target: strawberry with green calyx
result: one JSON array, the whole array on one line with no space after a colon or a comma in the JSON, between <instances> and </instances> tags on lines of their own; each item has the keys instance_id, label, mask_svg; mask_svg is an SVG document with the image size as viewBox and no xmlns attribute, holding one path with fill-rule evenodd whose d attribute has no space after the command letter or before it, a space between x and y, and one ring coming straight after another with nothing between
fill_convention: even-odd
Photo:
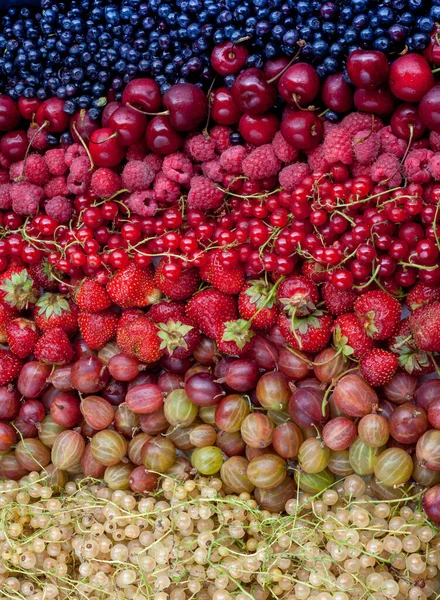
<instances>
[{"instance_id":1,"label":"strawberry with green calyx","mask_svg":"<svg viewBox=\"0 0 440 600\"><path fill-rule=\"evenodd\" d=\"M440 302L435 302L421 307L412 312L409 318L410 329L417 347L421 350L428 352L440 352Z\"/></svg>"},{"instance_id":2,"label":"strawberry with green calyx","mask_svg":"<svg viewBox=\"0 0 440 600\"><path fill-rule=\"evenodd\" d=\"M48 260L44 258L36 264L30 265L28 268L31 275L37 285L47 291L51 291L53 292L58 290L58 286L63 277L62 273L57 271L48 261Z\"/></svg>"},{"instance_id":3,"label":"strawberry with green calyx","mask_svg":"<svg viewBox=\"0 0 440 600\"><path fill-rule=\"evenodd\" d=\"M241 356L250 350L253 336L255 335L251 328L251 321L247 321L243 319L238 319L223 323L216 338L216 341L220 350L227 354L235 356Z\"/></svg>"},{"instance_id":4,"label":"strawberry with green calyx","mask_svg":"<svg viewBox=\"0 0 440 600\"><path fill-rule=\"evenodd\" d=\"M276 304L276 295L274 291L275 286L269 284L263 279L257 280L250 280L246 282L240 292L238 300L238 306L240 317L245 320L252 320L252 325L255 329L264 330L268 329L276 323L278 312L278 308Z\"/></svg>"},{"instance_id":5,"label":"strawberry with green calyx","mask_svg":"<svg viewBox=\"0 0 440 600\"><path fill-rule=\"evenodd\" d=\"M4 349L0 349L0 387L11 382L18 377L23 363L21 359L8 350Z\"/></svg>"},{"instance_id":6,"label":"strawberry with green calyx","mask_svg":"<svg viewBox=\"0 0 440 600\"><path fill-rule=\"evenodd\" d=\"M139 267L133 262L126 267L118 271L108 283L106 287L107 292L113 302L123 308L145 307L155 303L159 300L161 294L159 290L155 285L153 278L153 268L150 266L145 269Z\"/></svg>"},{"instance_id":7,"label":"strawberry with green calyx","mask_svg":"<svg viewBox=\"0 0 440 600\"><path fill-rule=\"evenodd\" d=\"M366 332L372 339L379 340L385 340L392 336L400 321L402 308L400 302L389 294L381 290L374 290L362 294L356 301L354 306L356 314Z\"/></svg>"},{"instance_id":8,"label":"strawberry with green calyx","mask_svg":"<svg viewBox=\"0 0 440 600\"><path fill-rule=\"evenodd\" d=\"M374 347L374 342L372 338L368 336L364 328L355 313L347 313L337 317L334 323L333 332L333 343L336 349L341 351L344 356L350 357L355 359L359 359L368 351Z\"/></svg>"},{"instance_id":9,"label":"strawberry with green calyx","mask_svg":"<svg viewBox=\"0 0 440 600\"><path fill-rule=\"evenodd\" d=\"M155 284L160 291L171 300L185 300L191 297L198 289L200 282L200 277L199 270L194 267L183 269L180 275L175 279L171 279L166 277L164 269L165 265L168 264L168 260L163 258L158 265L154 275L154 280Z\"/></svg>"},{"instance_id":10,"label":"strawberry with green calyx","mask_svg":"<svg viewBox=\"0 0 440 600\"><path fill-rule=\"evenodd\" d=\"M219 335L223 333L224 322L237 320L237 305L235 297L221 292L215 288L209 288L202 290L193 296L188 302L186 306L186 312L187 316L194 320L202 332L208 337L213 339L217 339Z\"/></svg>"},{"instance_id":11,"label":"strawberry with green calyx","mask_svg":"<svg viewBox=\"0 0 440 600\"><path fill-rule=\"evenodd\" d=\"M281 313L278 318L278 325L282 334L286 340L293 348L301 351L317 353L326 347L331 336L333 325L333 320L330 314L317 310L306 316L301 318L294 316L293 318Z\"/></svg>"},{"instance_id":12,"label":"strawberry with green calyx","mask_svg":"<svg viewBox=\"0 0 440 600\"><path fill-rule=\"evenodd\" d=\"M19 266L13 266L0 276L0 302L10 308L14 308L20 311L28 308L36 303L38 298L38 289L28 270Z\"/></svg>"},{"instance_id":13,"label":"strawberry with green calyx","mask_svg":"<svg viewBox=\"0 0 440 600\"><path fill-rule=\"evenodd\" d=\"M440 287L431 286L419 280L409 291L406 298L406 303L409 309L413 311L423 306L440 300Z\"/></svg>"},{"instance_id":14,"label":"strawberry with green calyx","mask_svg":"<svg viewBox=\"0 0 440 600\"><path fill-rule=\"evenodd\" d=\"M60 328L55 328L46 331L37 343L34 350L35 358L42 363L56 365L64 365L70 363L75 355L66 332Z\"/></svg>"},{"instance_id":15,"label":"strawberry with green calyx","mask_svg":"<svg viewBox=\"0 0 440 600\"><path fill-rule=\"evenodd\" d=\"M360 371L365 380L374 387L379 387L388 383L396 372L398 368L399 364L398 358L391 352L377 348L373 348L366 353L360 360Z\"/></svg>"},{"instance_id":16,"label":"strawberry with green calyx","mask_svg":"<svg viewBox=\"0 0 440 600\"><path fill-rule=\"evenodd\" d=\"M193 320L185 316L174 319L170 318L165 322L156 322L159 329L158 336L161 340L160 349L164 350L166 355L180 359L188 358L193 352L200 342L200 334L196 324Z\"/></svg>"},{"instance_id":17,"label":"strawberry with green calyx","mask_svg":"<svg viewBox=\"0 0 440 600\"><path fill-rule=\"evenodd\" d=\"M60 294L47 292L39 298L34 310L34 316L37 326L44 332L54 328L60 328L64 330L68 336L72 336L78 330L78 308L71 300Z\"/></svg>"},{"instance_id":18,"label":"strawberry with green calyx","mask_svg":"<svg viewBox=\"0 0 440 600\"><path fill-rule=\"evenodd\" d=\"M161 341L158 334L159 330L156 324L154 323L140 310L132 309L124 312L119 320L116 339L118 345L124 353L137 357L142 363L153 363L158 361L165 352L161 347Z\"/></svg>"},{"instance_id":19,"label":"strawberry with green calyx","mask_svg":"<svg viewBox=\"0 0 440 600\"><path fill-rule=\"evenodd\" d=\"M105 288L98 283L94 278L85 278L79 285L75 293L75 301L80 309L92 313L97 313L106 309L112 305L112 301Z\"/></svg>"},{"instance_id":20,"label":"strawberry with green calyx","mask_svg":"<svg viewBox=\"0 0 440 600\"><path fill-rule=\"evenodd\" d=\"M277 298L280 305L285 314L291 318L308 316L315 310L319 299L319 293L317 285L307 277L298 275L286 278L278 287Z\"/></svg>"},{"instance_id":21,"label":"strawberry with green calyx","mask_svg":"<svg viewBox=\"0 0 440 600\"><path fill-rule=\"evenodd\" d=\"M17 356L24 359L32 353L36 344L40 337L37 327L34 321L22 318L16 318L9 322L6 328L7 340L10 350Z\"/></svg>"},{"instance_id":22,"label":"strawberry with green calyx","mask_svg":"<svg viewBox=\"0 0 440 600\"><path fill-rule=\"evenodd\" d=\"M82 336L87 345L93 350L99 350L108 342L113 339L116 335L119 316L111 310L107 309L100 312L94 312L80 311L78 317L78 324Z\"/></svg>"},{"instance_id":23,"label":"strawberry with green calyx","mask_svg":"<svg viewBox=\"0 0 440 600\"><path fill-rule=\"evenodd\" d=\"M10 322L11 321L16 318L19 314L17 310L6 305L0 303L0 344L3 344L7 343L7 327Z\"/></svg>"},{"instance_id":24,"label":"strawberry with green calyx","mask_svg":"<svg viewBox=\"0 0 440 600\"><path fill-rule=\"evenodd\" d=\"M400 367L409 373L417 376L431 373L435 371L435 367L431 353L421 350L416 346L409 322L409 317L401 321L393 337L388 340L389 350L396 355Z\"/></svg>"},{"instance_id":25,"label":"strawberry with green calyx","mask_svg":"<svg viewBox=\"0 0 440 600\"><path fill-rule=\"evenodd\" d=\"M200 274L202 279L210 284L220 291L229 294L238 294L243 286L245 279L245 275L244 268L240 262L230 266L226 266L221 260L223 249L216 249L208 252L206 263L200 267Z\"/></svg>"}]
</instances>

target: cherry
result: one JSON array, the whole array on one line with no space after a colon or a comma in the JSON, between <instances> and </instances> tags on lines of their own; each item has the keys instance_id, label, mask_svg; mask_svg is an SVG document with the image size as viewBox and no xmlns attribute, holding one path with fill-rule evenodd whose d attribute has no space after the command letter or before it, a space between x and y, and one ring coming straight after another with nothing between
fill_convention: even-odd
<instances>
[{"instance_id":1,"label":"cherry","mask_svg":"<svg viewBox=\"0 0 440 600\"><path fill-rule=\"evenodd\" d=\"M92 133L88 147L93 160L95 164L100 167L111 167L115 166L121 162L125 155L125 149L119 144L114 131L109 128L101 128Z\"/></svg>"},{"instance_id":2,"label":"cherry","mask_svg":"<svg viewBox=\"0 0 440 600\"><path fill-rule=\"evenodd\" d=\"M169 112L169 120L172 127L178 131L189 131L195 128L207 117L208 111L208 104L206 96L202 89L191 83L179 83L170 87L165 93L162 100L164 106Z\"/></svg>"},{"instance_id":3,"label":"cherry","mask_svg":"<svg viewBox=\"0 0 440 600\"><path fill-rule=\"evenodd\" d=\"M119 144L123 146L130 146L139 141L142 137L146 128L147 123L147 119L145 115L127 106L123 106L114 111L108 120L108 127L114 130L118 135L117 139Z\"/></svg>"},{"instance_id":4,"label":"cherry","mask_svg":"<svg viewBox=\"0 0 440 600\"><path fill-rule=\"evenodd\" d=\"M62 132L66 130L69 124L69 115L64 111L65 101L55 97L43 101L39 107L36 114L36 121L39 126L46 124L45 129L47 132L54 133Z\"/></svg>"},{"instance_id":5,"label":"cherry","mask_svg":"<svg viewBox=\"0 0 440 600\"><path fill-rule=\"evenodd\" d=\"M316 113L309 111L298 111L292 113L284 118L281 124L281 132L286 141L296 148L303 150L311 150L317 146L322 140L324 129L322 121Z\"/></svg>"},{"instance_id":6,"label":"cherry","mask_svg":"<svg viewBox=\"0 0 440 600\"><path fill-rule=\"evenodd\" d=\"M429 46L424 50L423 54L428 61L430 63L436 66L440 65L440 45L438 42L439 28L436 26L431 34L431 40Z\"/></svg>"},{"instance_id":7,"label":"cherry","mask_svg":"<svg viewBox=\"0 0 440 600\"><path fill-rule=\"evenodd\" d=\"M296 106L306 106L312 102L319 92L320 86L320 79L315 69L310 64L299 62L288 68L281 76L278 83L278 91L280 95L289 105Z\"/></svg>"},{"instance_id":8,"label":"cherry","mask_svg":"<svg viewBox=\"0 0 440 600\"><path fill-rule=\"evenodd\" d=\"M326 107L334 111L341 113L347 112L351 109L353 101L353 92L351 86L346 82L342 73L336 73L326 78L321 90L321 97Z\"/></svg>"},{"instance_id":9,"label":"cherry","mask_svg":"<svg viewBox=\"0 0 440 600\"><path fill-rule=\"evenodd\" d=\"M6 158L12 162L20 161L24 158L28 146L28 142L26 132L22 130L14 130L3 135L0 142L0 151Z\"/></svg>"},{"instance_id":10,"label":"cherry","mask_svg":"<svg viewBox=\"0 0 440 600\"><path fill-rule=\"evenodd\" d=\"M20 121L21 117L20 113L15 103L9 96L0 93L0 131L8 131L16 128Z\"/></svg>"},{"instance_id":11,"label":"cherry","mask_svg":"<svg viewBox=\"0 0 440 600\"><path fill-rule=\"evenodd\" d=\"M278 118L273 113L266 113L261 115L256 115L244 114L240 119L238 126L238 130L246 142L259 146L270 143L279 129L280 124Z\"/></svg>"},{"instance_id":12,"label":"cherry","mask_svg":"<svg viewBox=\"0 0 440 600\"><path fill-rule=\"evenodd\" d=\"M149 78L138 78L131 81L126 85L122 94L122 104L131 106L140 110L151 113L154 113L160 110L161 104L161 99L160 88L154 80Z\"/></svg>"},{"instance_id":13,"label":"cherry","mask_svg":"<svg viewBox=\"0 0 440 600\"><path fill-rule=\"evenodd\" d=\"M215 46L211 54L211 65L216 72L223 76L236 73L244 67L249 53L246 47L242 45L236 45L229 41L223 43Z\"/></svg>"},{"instance_id":14,"label":"cherry","mask_svg":"<svg viewBox=\"0 0 440 600\"><path fill-rule=\"evenodd\" d=\"M90 118L88 111L85 109L81 109L70 117L69 124L69 129L71 134L73 138L76 142L80 142L80 137L84 140L89 140L93 132L99 129L99 123L96 121Z\"/></svg>"},{"instance_id":15,"label":"cherry","mask_svg":"<svg viewBox=\"0 0 440 600\"><path fill-rule=\"evenodd\" d=\"M233 84L231 90L233 98L240 111L255 115L265 113L274 105L277 93L275 88L267 82L264 72L256 68L249 68L238 75Z\"/></svg>"},{"instance_id":16,"label":"cherry","mask_svg":"<svg viewBox=\"0 0 440 600\"><path fill-rule=\"evenodd\" d=\"M409 53L396 59L394 63L390 66L389 85L392 92L397 98L406 102L419 102L422 98L434 85L434 77L428 62L423 56L413 53Z\"/></svg>"},{"instance_id":17,"label":"cherry","mask_svg":"<svg viewBox=\"0 0 440 600\"><path fill-rule=\"evenodd\" d=\"M163 155L171 154L179 150L183 144L183 139L180 134L173 129L168 116L164 115L160 115L153 118L148 124L145 136L146 143L150 151Z\"/></svg>"},{"instance_id":18,"label":"cherry","mask_svg":"<svg viewBox=\"0 0 440 600\"><path fill-rule=\"evenodd\" d=\"M263 69L264 74L267 80L274 79L285 69L286 69L289 63L289 59L286 57L282 57L275 59L270 59L265 62Z\"/></svg>"},{"instance_id":19,"label":"cherry","mask_svg":"<svg viewBox=\"0 0 440 600\"><path fill-rule=\"evenodd\" d=\"M390 123L393 133L397 136L403 139L409 140L412 134L412 139L418 139L422 137L425 131L425 127L418 114L417 106L409 104L400 104L395 110L391 118Z\"/></svg>"},{"instance_id":20,"label":"cherry","mask_svg":"<svg viewBox=\"0 0 440 600\"><path fill-rule=\"evenodd\" d=\"M233 99L232 94L227 88L222 87L218 89L212 94L211 103L211 116L215 122L221 125L231 125L238 122L242 113L238 108Z\"/></svg>"},{"instance_id":21,"label":"cherry","mask_svg":"<svg viewBox=\"0 0 440 600\"><path fill-rule=\"evenodd\" d=\"M424 125L430 130L440 132L440 85L436 85L427 92L420 101L418 110L420 118Z\"/></svg>"},{"instance_id":22,"label":"cherry","mask_svg":"<svg viewBox=\"0 0 440 600\"><path fill-rule=\"evenodd\" d=\"M395 105L395 100L388 87L386 86L381 86L373 90L356 89L354 95L354 104L357 109L365 112L377 114L378 116L388 115L393 112Z\"/></svg>"},{"instance_id":23,"label":"cherry","mask_svg":"<svg viewBox=\"0 0 440 600\"><path fill-rule=\"evenodd\" d=\"M108 127L109 125L109 120L113 113L121 107L122 105L120 102L116 101L112 101L107 104L104 109L102 113L101 119L101 123L103 127Z\"/></svg>"},{"instance_id":24,"label":"cherry","mask_svg":"<svg viewBox=\"0 0 440 600\"><path fill-rule=\"evenodd\" d=\"M348 75L352 84L359 88L372 90L377 88L387 82L389 69L388 61L386 55L379 51L371 50L354 50L348 57L346 65Z\"/></svg>"},{"instance_id":25,"label":"cherry","mask_svg":"<svg viewBox=\"0 0 440 600\"><path fill-rule=\"evenodd\" d=\"M18 101L18 109L22 117L27 120L31 121L36 113L41 103L41 101L36 98L27 98L21 95Z\"/></svg>"}]
</instances>

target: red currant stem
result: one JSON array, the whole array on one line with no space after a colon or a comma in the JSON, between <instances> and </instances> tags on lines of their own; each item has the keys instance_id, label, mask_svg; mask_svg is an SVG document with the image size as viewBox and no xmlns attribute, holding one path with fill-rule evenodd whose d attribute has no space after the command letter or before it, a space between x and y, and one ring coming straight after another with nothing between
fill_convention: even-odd
<instances>
[{"instance_id":1,"label":"red currant stem","mask_svg":"<svg viewBox=\"0 0 440 600\"><path fill-rule=\"evenodd\" d=\"M304 40L298 40L297 44L299 48L295 54L291 59L287 65L276 75L272 78L268 80L267 81L268 84L272 84L274 82L284 74L285 72L292 64L300 54L302 52L302 48L307 44Z\"/></svg>"},{"instance_id":2,"label":"red currant stem","mask_svg":"<svg viewBox=\"0 0 440 600\"><path fill-rule=\"evenodd\" d=\"M88 173L94 169L94 163L90 152L87 145L82 137L78 131L75 122L72 122L72 127L79 140L81 144L84 148L89 159L90 163L90 168L88 169Z\"/></svg>"},{"instance_id":3,"label":"red currant stem","mask_svg":"<svg viewBox=\"0 0 440 600\"><path fill-rule=\"evenodd\" d=\"M123 188L114 193L113 195L107 198L106 198L98 203L94 203L93 206L99 206L107 202L112 201L120 195L124 193L129 193L128 189ZM129 211L129 209L125 204L124 202L117 200L114 201L123 206Z\"/></svg>"},{"instance_id":4,"label":"red currant stem","mask_svg":"<svg viewBox=\"0 0 440 600\"><path fill-rule=\"evenodd\" d=\"M390 194L391 192L396 191L402 189L401 186L397 186L397 187L386 190L383 191L371 196L369 196L365 198L357 200L356 203L364 203L369 202L373 199L386 194ZM354 203L348 203L344 204L338 204L338 208L348 207L352 207Z\"/></svg>"},{"instance_id":5,"label":"red currant stem","mask_svg":"<svg viewBox=\"0 0 440 600\"><path fill-rule=\"evenodd\" d=\"M343 212L338 210L339 209L335 209L331 212L338 214L344 218L354 227L357 225L353 219Z\"/></svg>"},{"instance_id":6,"label":"red currant stem","mask_svg":"<svg viewBox=\"0 0 440 600\"><path fill-rule=\"evenodd\" d=\"M274 227L271 234L266 242L260 246L259 251L260 258L262 255L264 250L272 241L278 237L282 230L282 228L278 227Z\"/></svg>"},{"instance_id":7,"label":"red currant stem","mask_svg":"<svg viewBox=\"0 0 440 600\"><path fill-rule=\"evenodd\" d=\"M373 281L377 281L376 278L380 270L380 265L377 265L371 277L367 282L362 285L358 286L352 286L356 289L363 289L369 286Z\"/></svg>"},{"instance_id":8,"label":"red currant stem","mask_svg":"<svg viewBox=\"0 0 440 600\"><path fill-rule=\"evenodd\" d=\"M347 370L335 377L329 385L326 391L325 392L324 397L322 403L322 415L325 416L325 410L328 403L328 398L330 394L331 390L332 391L339 380L346 375L351 372L360 370L358 366L357 366Z\"/></svg>"},{"instance_id":9,"label":"red currant stem","mask_svg":"<svg viewBox=\"0 0 440 600\"><path fill-rule=\"evenodd\" d=\"M433 69L432 72L433 74L439 72L440 70L440 66L439 68Z\"/></svg>"},{"instance_id":10,"label":"red currant stem","mask_svg":"<svg viewBox=\"0 0 440 600\"><path fill-rule=\"evenodd\" d=\"M399 262L398 264L403 266L415 268L422 270L430 271L434 270L438 268L436 265L427 266L423 265L420 265L415 263Z\"/></svg>"},{"instance_id":11,"label":"red currant stem","mask_svg":"<svg viewBox=\"0 0 440 600\"><path fill-rule=\"evenodd\" d=\"M136 107L129 103L128 103L125 105L136 111L142 114L149 116L155 116L168 115L170 114L168 110L154 113L146 112Z\"/></svg>"},{"instance_id":12,"label":"red currant stem","mask_svg":"<svg viewBox=\"0 0 440 600\"><path fill-rule=\"evenodd\" d=\"M17 177L15 181L22 181L25 177L25 169L27 160L34 141L36 137L43 129L49 125L49 121L47 119L35 132L28 144L23 161L23 167L21 175Z\"/></svg>"},{"instance_id":13,"label":"red currant stem","mask_svg":"<svg viewBox=\"0 0 440 600\"><path fill-rule=\"evenodd\" d=\"M270 192L267 192L263 194L254 194L246 196L242 195L236 194L225 189L220 186L216 186L219 190L228 195L239 198L246 199L267 199L267 197L280 191L282 191L282 188L278 188Z\"/></svg>"}]
</instances>

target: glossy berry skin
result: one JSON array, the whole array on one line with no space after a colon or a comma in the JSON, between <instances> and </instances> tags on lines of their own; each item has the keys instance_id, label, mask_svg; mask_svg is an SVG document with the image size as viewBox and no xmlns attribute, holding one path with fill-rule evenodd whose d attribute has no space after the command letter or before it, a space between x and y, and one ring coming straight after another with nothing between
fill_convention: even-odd
<instances>
[{"instance_id":1,"label":"glossy berry skin","mask_svg":"<svg viewBox=\"0 0 440 600\"><path fill-rule=\"evenodd\" d=\"M418 111L419 116L424 125L430 130L440 132L440 84L433 87L424 95L419 104Z\"/></svg>"},{"instance_id":2,"label":"glossy berry skin","mask_svg":"<svg viewBox=\"0 0 440 600\"><path fill-rule=\"evenodd\" d=\"M390 70L389 83L391 91L397 98L406 102L419 102L422 98L434 85L434 77L428 62L423 56L414 53L410 53L398 58L391 66Z\"/></svg>"},{"instance_id":3,"label":"glossy berry skin","mask_svg":"<svg viewBox=\"0 0 440 600\"><path fill-rule=\"evenodd\" d=\"M0 150L3 155L12 162L21 161L24 157L29 143L25 131L21 130L14 130L8 132L3 135L0 141Z\"/></svg>"},{"instance_id":4,"label":"glossy berry skin","mask_svg":"<svg viewBox=\"0 0 440 600\"><path fill-rule=\"evenodd\" d=\"M161 102L161 96L159 87L153 79L147 78L139 78L131 81L126 85L122 94L122 104L132 106L140 110L151 113L154 113L160 110Z\"/></svg>"},{"instance_id":5,"label":"glossy berry skin","mask_svg":"<svg viewBox=\"0 0 440 600\"><path fill-rule=\"evenodd\" d=\"M326 107L339 113L343 113L347 112L351 109L353 102L353 92L351 86L346 82L342 73L336 73L338 74L333 74L326 78L321 89L321 97Z\"/></svg>"},{"instance_id":6,"label":"glossy berry skin","mask_svg":"<svg viewBox=\"0 0 440 600\"><path fill-rule=\"evenodd\" d=\"M242 113L235 103L231 93L227 88L223 87L218 89L212 94L211 101L211 116L215 122L221 125L231 125L238 122Z\"/></svg>"},{"instance_id":7,"label":"glossy berry skin","mask_svg":"<svg viewBox=\"0 0 440 600\"><path fill-rule=\"evenodd\" d=\"M279 120L276 115L269 113L259 115L255 115L243 114L239 121L238 128L239 132L246 142L253 144L257 146L270 143L279 129Z\"/></svg>"},{"instance_id":8,"label":"glossy berry skin","mask_svg":"<svg viewBox=\"0 0 440 600\"><path fill-rule=\"evenodd\" d=\"M145 115L127 106L124 106L114 111L108 121L108 127L114 130L118 135L117 140L120 145L125 146L130 146L140 140L145 130L147 122Z\"/></svg>"},{"instance_id":9,"label":"glossy berry skin","mask_svg":"<svg viewBox=\"0 0 440 600\"><path fill-rule=\"evenodd\" d=\"M316 113L308 111L293 112L285 116L281 124L281 132L286 141L295 148L303 150L310 150L316 147L322 140L324 130L322 121Z\"/></svg>"},{"instance_id":10,"label":"glossy berry skin","mask_svg":"<svg viewBox=\"0 0 440 600\"><path fill-rule=\"evenodd\" d=\"M395 99L387 86L382 86L372 90L366 90L359 88L354 92L354 102L355 106L358 110L376 114L380 116L385 116L390 114L393 112L395 105Z\"/></svg>"},{"instance_id":11,"label":"glossy berry skin","mask_svg":"<svg viewBox=\"0 0 440 600\"><path fill-rule=\"evenodd\" d=\"M99 129L99 122L90 118L88 111L82 109L70 117L69 124L69 129L73 139L77 142L80 142L79 135L84 140L88 140L93 132Z\"/></svg>"},{"instance_id":12,"label":"glossy berry skin","mask_svg":"<svg viewBox=\"0 0 440 600\"><path fill-rule=\"evenodd\" d=\"M189 83L179 83L169 88L165 93L162 99L163 105L169 112L169 120L172 127L178 131L189 131L195 128L206 118L208 111L208 105L206 95L199 87Z\"/></svg>"},{"instance_id":13,"label":"glossy berry skin","mask_svg":"<svg viewBox=\"0 0 440 600\"><path fill-rule=\"evenodd\" d=\"M119 144L114 131L109 128L101 128L92 133L89 144L89 151L96 166L103 167L111 167L115 166L121 162L125 155L125 149Z\"/></svg>"},{"instance_id":14,"label":"glossy berry skin","mask_svg":"<svg viewBox=\"0 0 440 600\"><path fill-rule=\"evenodd\" d=\"M18 109L22 117L27 120L31 121L33 116L35 115L41 102L36 98L27 98L21 95L18 101Z\"/></svg>"},{"instance_id":15,"label":"glossy berry skin","mask_svg":"<svg viewBox=\"0 0 440 600\"><path fill-rule=\"evenodd\" d=\"M249 53L247 48L243 45L234 45L231 41L227 41L214 47L211 56L211 65L216 72L223 76L236 73L244 67Z\"/></svg>"},{"instance_id":16,"label":"glossy berry skin","mask_svg":"<svg viewBox=\"0 0 440 600\"><path fill-rule=\"evenodd\" d=\"M146 144L151 151L163 155L170 154L180 149L183 144L183 139L179 133L174 130L170 123L168 116L164 115L160 115L153 118L148 124L145 135Z\"/></svg>"},{"instance_id":17,"label":"glossy berry skin","mask_svg":"<svg viewBox=\"0 0 440 600\"><path fill-rule=\"evenodd\" d=\"M368 89L375 89L387 82L389 69L388 61L386 55L380 51L368 50L370 51L354 50L348 57L346 66L348 75L352 84L359 88Z\"/></svg>"},{"instance_id":18,"label":"glossy berry skin","mask_svg":"<svg viewBox=\"0 0 440 600\"><path fill-rule=\"evenodd\" d=\"M287 69L280 78L278 84L278 91L280 95L289 105L296 106L306 106L312 102L319 92L320 86L320 79L315 69L310 65L306 63L296 63Z\"/></svg>"},{"instance_id":19,"label":"glossy berry skin","mask_svg":"<svg viewBox=\"0 0 440 600\"><path fill-rule=\"evenodd\" d=\"M412 134L412 139L418 139L422 137L425 131L425 127L418 114L418 108L416 105L406 104L402 104L397 107L393 113L390 121L391 129L395 135L403 139L409 140Z\"/></svg>"},{"instance_id":20,"label":"glossy berry skin","mask_svg":"<svg viewBox=\"0 0 440 600\"><path fill-rule=\"evenodd\" d=\"M274 105L276 98L276 90L272 85L268 83L264 74L260 69L254 68L250 68L240 73L234 82L231 89L232 95L236 104L241 111L254 115L265 113Z\"/></svg>"},{"instance_id":21,"label":"glossy berry skin","mask_svg":"<svg viewBox=\"0 0 440 600\"><path fill-rule=\"evenodd\" d=\"M39 107L36 114L36 123L40 126L47 122L45 129L47 132L54 133L62 132L67 129L69 122L69 115L64 111L65 101L58 98L50 98L42 103Z\"/></svg>"},{"instance_id":22,"label":"glossy berry skin","mask_svg":"<svg viewBox=\"0 0 440 600\"><path fill-rule=\"evenodd\" d=\"M21 116L19 111L15 103L10 97L0 93L0 131L8 131L16 128L20 121Z\"/></svg>"}]
</instances>

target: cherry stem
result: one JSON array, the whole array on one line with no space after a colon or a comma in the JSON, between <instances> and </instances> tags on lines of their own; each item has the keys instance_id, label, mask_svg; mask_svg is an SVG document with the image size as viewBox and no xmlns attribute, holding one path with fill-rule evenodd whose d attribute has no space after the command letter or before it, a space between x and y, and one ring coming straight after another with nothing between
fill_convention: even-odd
<instances>
[{"instance_id":1,"label":"cherry stem","mask_svg":"<svg viewBox=\"0 0 440 600\"><path fill-rule=\"evenodd\" d=\"M90 152L87 145L77 129L76 124L74 121L72 124L72 128L77 136L81 144L84 148L89 159L90 163L90 168L88 169L88 173L94 169L94 162L93 160Z\"/></svg>"},{"instance_id":2,"label":"cherry stem","mask_svg":"<svg viewBox=\"0 0 440 600\"><path fill-rule=\"evenodd\" d=\"M170 114L168 110L160 112L152 113L144 111L136 107L129 103L128 103L125 105L136 111L142 114L149 116L155 116L168 115Z\"/></svg>"},{"instance_id":3,"label":"cherry stem","mask_svg":"<svg viewBox=\"0 0 440 600\"><path fill-rule=\"evenodd\" d=\"M287 70L300 54L302 52L302 48L307 44L304 40L300 40L296 43L299 47L299 48L295 54L284 68L275 76L267 81L268 84L272 84L274 82L283 75L286 70Z\"/></svg>"},{"instance_id":4,"label":"cherry stem","mask_svg":"<svg viewBox=\"0 0 440 600\"><path fill-rule=\"evenodd\" d=\"M107 138L98 142L91 141L91 143L98 145L105 143L114 138L118 137L118 136L117 132L115 132Z\"/></svg>"}]
</instances>

